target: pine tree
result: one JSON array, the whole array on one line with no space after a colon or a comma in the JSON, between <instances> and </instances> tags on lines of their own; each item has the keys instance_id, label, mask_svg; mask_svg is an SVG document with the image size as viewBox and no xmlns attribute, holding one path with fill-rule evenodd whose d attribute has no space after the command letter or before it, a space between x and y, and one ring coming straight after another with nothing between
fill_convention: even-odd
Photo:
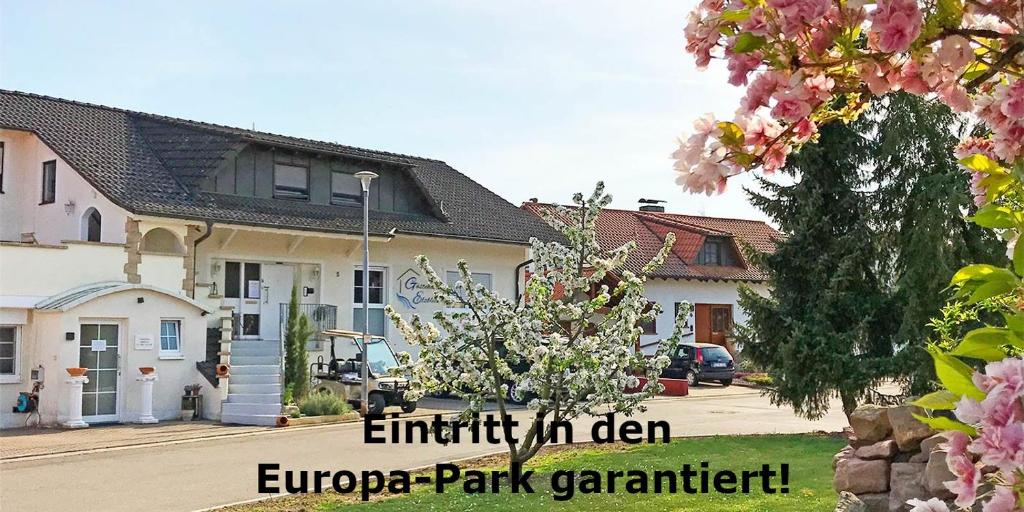
<instances>
[{"instance_id":1,"label":"pine tree","mask_svg":"<svg viewBox=\"0 0 1024 512\"><path fill-rule=\"evenodd\" d=\"M308 392L309 382L308 354L306 346L307 341L315 333L307 316L299 312L299 296L297 287L293 286L289 304L284 347L285 353L285 381L286 393L296 402L305 397Z\"/></svg>"},{"instance_id":2,"label":"pine tree","mask_svg":"<svg viewBox=\"0 0 1024 512\"><path fill-rule=\"evenodd\" d=\"M867 391L886 376L893 350L892 325L884 283L878 272L879 249L869 214L870 193L864 190L867 176L864 168L870 159L871 141L860 133L863 123L853 125L831 124L822 128L820 140L792 156L783 171L797 178L795 185L783 186L761 179L765 194L749 192L751 202L775 220L786 235L774 253L754 255L755 262L768 272L771 297L762 297L748 289L741 290L740 305L749 315L748 324L739 331L745 355L767 370L775 386L768 392L774 404L790 404L797 413L815 419L828 411L830 398L838 394L848 415Z\"/></svg>"}]
</instances>

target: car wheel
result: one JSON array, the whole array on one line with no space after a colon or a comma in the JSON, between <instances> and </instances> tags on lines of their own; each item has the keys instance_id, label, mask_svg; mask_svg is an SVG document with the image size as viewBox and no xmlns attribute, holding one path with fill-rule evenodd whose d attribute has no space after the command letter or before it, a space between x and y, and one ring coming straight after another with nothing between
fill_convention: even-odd
<instances>
[{"instance_id":1,"label":"car wheel","mask_svg":"<svg viewBox=\"0 0 1024 512\"><path fill-rule=\"evenodd\" d=\"M378 393L369 394L367 413L371 415L378 415L383 413L386 406L386 402L384 396Z\"/></svg>"},{"instance_id":2,"label":"car wheel","mask_svg":"<svg viewBox=\"0 0 1024 512\"><path fill-rule=\"evenodd\" d=\"M731 385L733 381L733 379L722 379L720 381L723 386L727 387Z\"/></svg>"},{"instance_id":3,"label":"car wheel","mask_svg":"<svg viewBox=\"0 0 1024 512\"><path fill-rule=\"evenodd\" d=\"M401 410L405 413L410 413L414 412L417 408L417 402L406 402L401 405Z\"/></svg>"},{"instance_id":4,"label":"car wheel","mask_svg":"<svg viewBox=\"0 0 1024 512\"><path fill-rule=\"evenodd\" d=\"M693 370L689 370L686 375L689 386L694 387L699 385L699 379L697 373Z\"/></svg>"}]
</instances>

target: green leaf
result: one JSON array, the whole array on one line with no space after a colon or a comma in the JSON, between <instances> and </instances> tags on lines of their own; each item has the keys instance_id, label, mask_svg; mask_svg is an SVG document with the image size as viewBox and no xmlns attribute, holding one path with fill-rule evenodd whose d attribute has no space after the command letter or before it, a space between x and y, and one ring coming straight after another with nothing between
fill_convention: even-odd
<instances>
[{"instance_id":1,"label":"green leaf","mask_svg":"<svg viewBox=\"0 0 1024 512\"><path fill-rule=\"evenodd\" d=\"M988 281L999 278L1006 280L1016 279L1014 275L1006 269L988 264L972 264L962 268L955 274L951 280L951 284L955 285L963 283L970 280L979 280Z\"/></svg>"},{"instance_id":2,"label":"green leaf","mask_svg":"<svg viewBox=\"0 0 1024 512\"><path fill-rule=\"evenodd\" d=\"M741 22L745 21L750 18L751 13L751 9L741 9L739 10L732 10L723 12L720 17L721 20L731 22Z\"/></svg>"},{"instance_id":3,"label":"green leaf","mask_svg":"<svg viewBox=\"0 0 1024 512\"><path fill-rule=\"evenodd\" d=\"M943 431L953 430L963 432L971 436L977 436L977 429L961 422L945 417L929 417L913 414L916 419L936 430Z\"/></svg>"},{"instance_id":4,"label":"green leaf","mask_svg":"<svg viewBox=\"0 0 1024 512\"><path fill-rule=\"evenodd\" d=\"M984 360L988 362L1001 360L1006 357L1006 353L1001 347L1005 345L1019 345L1021 340L1015 336L1008 329L993 327L983 327L969 332L960 344L951 351L951 355L962 357L968 357Z\"/></svg>"},{"instance_id":5,"label":"green leaf","mask_svg":"<svg viewBox=\"0 0 1024 512\"><path fill-rule=\"evenodd\" d=\"M940 390L923 396L910 403L928 410L954 410L959 397L952 393L946 390Z\"/></svg>"},{"instance_id":6,"label":"green leaf","mask_svg":"<svg viewBox=\"0 0 1024 512\"><path fill-rule=\"evenodd\" d=\"M931 353L935 366L936 374L943 385L947 390L958 396L966 396L979 400L984 399L986 395L974 385L972 379L973 369L955 357L941 351L933 346L929 346L927 350Z\"/></svg>"},{"instance_id":7,"label":"green leaf","mask_svg":"<svg viewBox=\"0 0 1024 512\"><path fill-rule=\"evenodd\" d=\"M1024 313L1019 312L1015 314L1004 313L1007 328L1009 328L1017 337L1024 338Z\"/></svg>"},{"instance_id":8,"label":"green leaf","mask_svg":"<svg viewBox=\"0 0 1024 512\"><path fill-rule=\"evenodd\" d=\"M735 40L732 51L738 54L748 53L762 48L766 43L766 38L762 36L757 36L747 32L745 32L738 35Z\"/></svg>"},{"instance_id":9,"label":"green leaf","mask_svg":"<svg viewBox=\"0 0 1024 512\"><path fill-rule=\"evenodd\" d=\"M1013 283L1002 280L992 280L977 287L970 296L967 302L973 304L989 298L1004 294L1012 291L1015 287Z\"/></svg>"},{"instance_id":10,"label":"green leaf","mask_svg":"<svg viewBox=\"0 0 1024 512\"><path fill-rule=\"evenodd\" d=\"M975 215L969 219L980 226L993 229L1000 229L1013 228L1018 225L1018 216L1008 207L992 204L987 204L979 209Z\"/></svg>"},{"instance_id":11,"label":"green leaf","mask_svg":"<svg viewBox=\"0 0 1024 512\"><path fill-rule=\"evenodd\" d=\"M1024 276L1024 244L1019 238L1014 246L1013 257L1013 264L1015 272L1020 276Z\"/></svg>"},{"instance_id":12,"label":"green leaf","mask_svg":"<svg viewBox=\"0 0 1024 512\"><path fill-rule=\"evenodd\" d=\"M719 140L726 146L735 147L743 145L744 139L744 132L738 125L732 122L725 121L717 123L717 127L722 131L722 135Z\"/></svg>"},{"instance_id":13,"label":"green leaf","mask_svg":"<svg viewBox=\"0 0 1024 512\"><path fill-rule=\"evenodd\" d=\"M969 169L974 171L988 174L993 173L1004 173L1007 171L993 160L982 154L974 154L960 160L959 163Z\"/></svg>"}]
</instances>

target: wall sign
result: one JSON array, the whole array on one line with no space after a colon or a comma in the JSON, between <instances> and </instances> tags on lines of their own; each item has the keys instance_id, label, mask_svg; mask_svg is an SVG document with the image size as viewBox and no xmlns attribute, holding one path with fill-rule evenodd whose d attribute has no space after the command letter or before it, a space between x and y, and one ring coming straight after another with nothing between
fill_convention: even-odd
<instances>
[{"instance_id":1,"label":"wall sign","mask_svg":"<svg viewBox=\"0 0 1024 512\"><path fill-rule=\"evenodd\" d=\"M107 347L107 341L103 339L95 339L91 341L91 351L96 352L101 352L106 351Z\"/></svg>"},{"instance_id":2,"label":"wall sign","mask_svg":"<svg viewBox=\"0 0 1024 512\"><path fill-rule=\"evenodd\" d=\"M134 341L134 348L137 350L152 350L155 344L153 335L136 335Z\"/></svg>"},{"instance_id":3,"label":"wall sign","mask_svg":"<svg viewBox=\"0 0 1024 512\"><path fill-rule=\"evenodd\" d=\"M435 304L440 302L434 295L434 288L423 278L419 272L411 267L397 277L396 296L399 303L406 308L411 309L415 309L422 304Z\"/></svg>"},{"instance_id":4,"label":"wall sign","mask_svg":"<svg viewBox=\"0 0 1024 512\"><path fill-rule=\"evenodd\" d=\"M247 298L255 299L259 299L261 296L261 280L248 280L247 285L248 290Z\"/></svg>"}]
</instances>

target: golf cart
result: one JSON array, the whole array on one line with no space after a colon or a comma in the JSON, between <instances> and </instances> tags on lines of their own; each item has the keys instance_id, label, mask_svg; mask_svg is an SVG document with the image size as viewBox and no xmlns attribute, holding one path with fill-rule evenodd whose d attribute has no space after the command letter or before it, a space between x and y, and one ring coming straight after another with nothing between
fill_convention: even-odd
<instances>
[{"instance_id":1,"label":"golf cart","mask_svg":"<svg viewBox=\"0 0 1024 512\"><path fill-rule=\"evenodd\" d=\"M330 341L330 361L325 363L323 356L319 356L316 362L311 364L310 373L317 383L313 389L313 393L328 393L341 396L358 410L361 402L361 366L364 359L368 361L368 414L382 414L387 406L400 405L402 412L411 413L418 407L416 401L406 401L403 393L410 387L408 378L388 375L388 371L398 366L396 357L387 340L380 336L371 336L367 350L363 350L361 333L336 329L322 332ZM340 359L338 355L339 348L342 353Z\"/></svg>"}]
</instances>

